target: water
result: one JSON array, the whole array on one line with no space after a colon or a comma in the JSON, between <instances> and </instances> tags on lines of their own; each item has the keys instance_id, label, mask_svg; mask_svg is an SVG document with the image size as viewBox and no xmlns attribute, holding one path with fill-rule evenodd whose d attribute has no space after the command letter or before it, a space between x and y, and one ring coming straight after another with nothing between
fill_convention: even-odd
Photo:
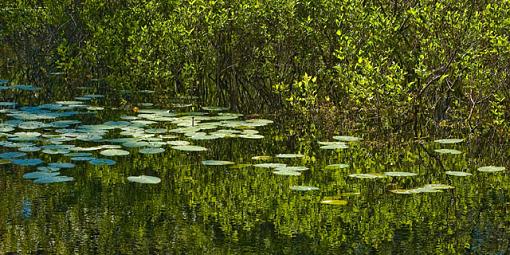
<instances>
[{"instance_id":1,"label":"water","mask_svg":"<svg viewBox=\"0 0 510 255\"><path fill-rule=\"evenodd\" d=\"M472 138L458 144L442 145L433 142L433 138L415 139L404 135L390 140L383 134L348 131L340 135L355 135L365 138L360 142L348 143L349 149L321 150L318 141L334 141L331 135L313 131L288 119L263 115L274 120L272 124L256 128L264 139L227 138L211 140L193 140L180 134L175 140L186 140L209 150L200 152L177 151L164 144L165 152L152 155L138 154L139 148L121 148L130 152L129 156L106 157L118 161L114 166L95 166L85 162L75 162L76 168L60 170L61 174L73 177L75 181L42 185L23 179L23 174L34 171L36 167L4 164L0 173L0 252L64 254L400 254L405 253L428 254L507 254L510 246L510 199L508 170L495 173L477 172L478 167L491 165L508 167L508 145ZM236 164L252 164L272 162L309 167L299 176L282 176L273 174L273 169L252 167L204 166L202 160L219 160L232 161ZM104 111L62 119L79 119L84 124L98 124L119 119L123 115L138 116L130 108L110 111L110 94L93 104L106 107ZM394 194L389 190L418 188L431 183L451 185L455 188L436 193ZM389 171L403 171L419 174L412 177L392 177L372 179L358 179L347 176L354 173L383 173ZM161 177L161 183L152 185L127 182L127 176L147 175ZM31 158L38 157L47 162L71 162L67 156L47 154L37 151L28 153ZM15 98L23 105L35 105L72 97L53 99L41 98L37 100L18 94ZM437 154L434 149L447 148L461 150L461 155ZM290 188L299 185L318 187L319 191L295 191ZM465 177L447 176L445 171L465 171L473 175ZM303 158L275 158L276 154L302 153ZM321 204L325 199L346 200L346 205ZM350 164L346 169L326 169L327 164ZM149 127L176 128L176 124L160 123ZM66 143L93 147L93 142L74 141ZM266 161L251 159L261 154L274 157ZM118 131L108 131L106 138L119 137ZM2 152L17 150L3 147ZM4 121L11 119L2 113ZM100 153L93 151L95 158ZM176 112L187 111L179 108Z\"/></svg>"}]
</instances>

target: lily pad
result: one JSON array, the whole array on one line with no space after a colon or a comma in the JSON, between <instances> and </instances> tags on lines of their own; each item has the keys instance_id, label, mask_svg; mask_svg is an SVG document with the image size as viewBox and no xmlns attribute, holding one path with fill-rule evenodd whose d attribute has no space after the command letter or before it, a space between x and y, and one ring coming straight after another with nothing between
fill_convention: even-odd
<instances>
[{"instance_id":1,"label":"lily pad","mask_svg":"<svg viewBox=\"0 0 510 255\"><path fill-rule=\"evenodd\" d=\"M60 162L53 162L55 163L50 163L49 162L48 167L59 168L66 168L64 169L74 168L76 165L72 163Z\"/></svg>"},{"instance_id":2,"label":"lily pad","mask_svg":"<svg viewBox=\"0 0 510 255\"><path fill-rule=\"evenodd\" d=\"M305 171L309 169L308 167L300 166L285 166L281 167L278 167L274 170L279 171Z\"/></svg>"},{"instance_id":3,"label":"lily pad","mask_svg":"<svg viewBox=\"0 0 510 255\"><path fill-rule=\"evenodd\" d=\"M333 139L344 142L357 142L363 140L362 138L353 136L333 136Z\"/></svg>"},{"instance_id":4,"label":"lily pad","mask_svg":"<svg viewBox=\"0 0 510 255\"><path fill-rule=\"evenodd\" d=\"M489 172L487 173L501 172L505 170L506 169L505 167L495 166L485 166L483 167L479 167L477 170L481 172Z\"/></svg>"},{"instance_id":5,"label":"lily pad","mask_svg":"<svg viewBox=\"0 0 510 255\"><path fill-rule=\"evenodd\" d=\"M108 149L100 152L101 155L106 156L125 156L130 154L129 151L117 149Z\"/></svg>"},{"instance_id":6,"label":"lily pad","mask_svg":"<svg viewBox=\"0 0 510 255\"><path fill-rule=\"evenodd\" d=\"M13 159L11 162L16 165L23 166L36 166L41 164L45 162L40 159Z\"/></svg>"},{"instance_id":7,"label":"lily pad","mask_svg":"<svg viewBox=\"0 0 510 255\"><path fill-rule=\"evenodd\" d=\"M41 178L34 180L34 183L39 184L46 184L57 183L74 181L74 179L73 177L65 176L50 176L52 177L47 177Z\"/></svg>"},{"instance_id":8,"label":"lily pad","mask_svg":"<svg viewBox=\"0 0 510 255\"><path fill-rule=\"evenodd\" d=\"M450 139L442 139L434 140L434 142L442 144L453 144L460 143L464 141L464 139L448 138Z\"/></svg>"},{"instance_id":9,"label":"lily pad","mask_svg":"<svg viewBox=\"0 0 510 255\"><path fill-rule=\"evenodd\" d=\"M273 174L279 175L290 176L300 176L301 174L301 172L297 171L287 170L284 170L280 171L273 171Z\"/></svg>"},{"instance_id":10,"label":"lily pad","mask_svg":"<svg viewBox=\"0 0 510 255\"><path fill-rule=\"evenodd\" d=\"M320 147L320 149L333 150L345 149L349 148L348 145L344 144L331 144L329 145L325 145Z\"/></svg>"},{"instance_id":11,"label":"lily pad","mask_svg":"<svg viewBox=\"0 0 510 255\"><path fill-rule=\"evenodd\" d=\"M109 165L107 166L115 165L116 163L116 161L110 159L94 158L96 159L89 160L89 163L93 165L99 166L104 165Z\"/></svg>"},{"instance_id":12,"label":"lily pad","mask_svg":"<svg viewBox=\"0 0 510 255\"><path fill-rule=\"evenodd\" d=\"M172 149L183 151L194 152L207 151L207 148L199 146L187 145L183 145L185 146L173 146Z\"/></svg>"},{"instance_id":13,"label":"lily pad","mask_svg":"<svg viewBox=\"0 0 510 255\"><path fill-rule=\"evenodd\" d=\"M332 200L327 199L329 200L322 200L321 202L322 204L333 205L347 205L348 203L348 201L346 200L330 199Z\"/></svg>"},{"instance_id":14,"label":"lily pad","mask_svg":"<svg viewBox=\"0 0 510 255\"><path fill-rule=\"evenodd\" d=\"M291 186L290 189L296 191L314 191L319 190L319 188L314 186Z\"/></svg>"},{"instance_id":15,"label":"lily pad","mask_svg":"<svg viewBox=\"0 0 510 255\"><path fill-rule=\"evenodd\" d=\"M409 177L418 175L416 173L406 172L384 172L385 175L393 177Z\"/></svg>"},{"instance_id":16,"label":"lily pad","mask_svg":"<svg viewBox=\"0 0 510 255\"><path fill-rule=\"evenodd\" d=\"M165 149L163 148L151 147L146 148L140 149L139 153L144 154L156 154L165 152Z\"/></svg>"},{"instance_id":17,"label":"lily pad","mask_svg":"<svg viewBox=\"0 0 510 255\"><path fill-rule=\"evenodd\" d=\"M25 173L23 176L24 179L38 179L48 177L58 176L61 173L57 172L51 172L35 171L37 172L33 172Z\"/></svg>"},{"instance_id":18,"label":"lily pad","mask_svg":"<svg viewBox=\"0 0 510 255\"><path fill-rule=\"evenodd\" d=\"M459 171L448 171L444 172L448 175L453 176L464 177L473 175L471 173Z\"/></svg>"},{"instance_id":19,"label":"lily pad","mask_svg":"<svg viewBox=\"0 0 510 255\"><path fill-rule=\"evenodd\" d=\"M0 158L3 159L7 159L18 158L26 156L27 154L23 152L11 151L13 152L8 152L0 153Z\"/></svg>"},{"instance_id":20,"label":"lily pad","mask_svg":"<svg viewBox=\"0 0 510 255\"><path fill-rule=\"evenodd\" d=\"M448 154L457 155L462 153L461 151L453 149L438 149L434 150L434 151L441 154Z\"/></svg>"},{"instance_id":21,"label":"lily pad","mask_svg":"<svg viewBox=\"0 0 510 255\"><path fill-rule=\"evenodd\" d=\"M157 184L161 182L161 179L157 177L153 176L139 175L141 176L131 176L127 177L128 181L133 182L145 184Z\"/></svg>"},{"instance_id":22,"label":"lily pad","mask_svg":"<svg viewBox=\"0 0 510 255\"><path fill-rule=\"evenodd\" d=\"M235 163L230 161L213 160L205 160L201 162L203 163L201 164L208 166L217 166L228 165L232 165Z\"/></svg>"},{"instance_id":23,"label":"lily pad","mask_svg":"<svg viewBox=\"0 0 510 255\"><path fill-rule=\"evenodd\" d=\"M347 175L352 178L365 179L371 179L382 178L386 178L387 176L383 174L377 173L364 173L360 174L353 174Z\"/></svg>"},{"instance_id":24,"label":"lily pad","mask_svg":"<svg viewBox=\"0 0 510 255\"><path fill-rule=\"evenodd\" d=\"M261 163L259 164L255 164L254 167L265 168L273 168L284 167L287 165L283 163Z\"/></svg>"},{"instance_id":25,"label":"lily pad","mask_svg":"<svg viewBox=\"0 0 510 255\"><path fill-rule=\"evenodd\" d=\"M186 141L176 140L172 141L167 141L168 146L169 145L176 146L185 146L190 145L190 142Z\"/></svg>"},{"instance_id":26,"label":"lily pad","mask_svg":"<svg viewBox=\"0 0 510 255\"><path fill-rule=\"evenodd\" d=\"M270 160L273 158L270 156L263 155L261 156L254 156L250 159L255 160L260 160L264 161L266 160Z\"/></svg>"},{"instance_id":27,"label":"lily pad","mask_svg":"<svg viewBox=\"0 0 510 255\"><path fill-rule=\"evenodd\" d=\"M305 156L301 154L300 154L277 154L276 157L281 158L300 158Z\"/></svg>"},{"instance_id":28,"label":"lily pad","mask_svg":"<svg viewBox=\"0 0 510 255\"><path fill-rule=\"evenodd\" d=\"M344 164L341 163L337 164L331 164L326 166L325 168L326 170L339 169L348 168L349 166L349 164Z\"/></svg>"}]
</instances>

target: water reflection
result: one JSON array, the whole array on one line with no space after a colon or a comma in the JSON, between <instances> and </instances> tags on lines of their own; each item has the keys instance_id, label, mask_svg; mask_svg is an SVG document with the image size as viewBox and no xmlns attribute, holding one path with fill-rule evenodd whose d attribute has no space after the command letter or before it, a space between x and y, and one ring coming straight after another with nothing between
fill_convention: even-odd
<instances>
[{"instance_id":1,"label":"water reflection","mask_svg":"<svg viewBox=\"0 0 510 255\"><path fill-rule=\"evenodd\" d=\"M0 214L1 252L15 251L24 254L39 250L50 253L73 254L227 254L231 253L294 254L440 253L445 254L468 253L493 254L506 252L509 244L509 181L507 172L483 173L475 170L485 165L508 166L507 152L500 149L502 145L481 144L472 141L448 146L463 153L456 155L443 155L433 151L443 147L430 139L416 140L403 137L400 141L379 140L377 134L355 134L365 138L362 142L350 143L347 149L321 150L318 141L333 140L299 126L295 128L289 120L275 119L275 123L257 129L264 139L229 138L197 141L178 133L179 138L207 148L204 152L176 151L165 145L166 151L158 154L139 154L137 148L122 148L130 152L128 156L114 156L115 165L92 165L78 160L74 169L61 169L61 174L74 177L74 182L45 185L38 185L22 178L25 173L34 171L34 167L5 164L0 172L1 201ZM308 167L300 176L276 176L271 169L253 167L207 166L201 163L206 160L223 160L243 164L269 162ZM135 115L130 110L109 110L109 95L99 104L107 109L80 118L82 123L96 124L119 120L122 115ZM450 185L456 188L436 193L424 193L407 195L393 194L388 190L416 188L430 183ZM417 176L365 179L349 178L350 173L412 172ZM161 184L151 185L128 182L127 177L145 174L161 177ZM47 162L59 162L66 157L59 154L46 154L40 157ZM320 203L326 198L345 200L348 204L332 205ZM445 171L464 171L474 174L466 177L448 176ZM294 191L291 186L315 186L320 190ZM252 160L252 156L273 155L269 161ZM293 153L305 155L301 157L280 158L275 155ZM80 141L78 147L100 146L90 141ZM346 168L325 168L332 164L349 164ZM154 127L177 128L174 124L158 124ZM19 97L21 106L31 100ZM38 155L42 152L29 152Z\"/></svg>"}]
</instances>

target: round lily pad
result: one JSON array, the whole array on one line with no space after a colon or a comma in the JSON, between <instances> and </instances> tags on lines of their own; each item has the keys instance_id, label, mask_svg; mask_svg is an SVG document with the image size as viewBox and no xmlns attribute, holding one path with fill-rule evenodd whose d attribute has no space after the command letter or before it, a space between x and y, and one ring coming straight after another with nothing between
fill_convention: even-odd
<instances>
[{"instance_id":1,"label":"round lily pad","mask_svg":"<svg viewBox=\"0 0 510 255\"><path fill-rule=\"evenodd\" d=\"M305 171L309 169L308 167L300 166L284 166L282 167L278 167L274 169L277 171Z\"/></svg>"},{"instance_id":2,"label":"round lily pad","mask_svg":"<svg viewBox=\"0 0 510 255\"><path fill-rule=\"evenodd\" d=\"M76 165L72 163L60 162L53 162L55 163L50 163L49 162L48 167L59 168L66 168L64 169L74 168Z\"/></svg>"},{"instance_id":3,"label":"round lily pad","mask_svg":"<svg viewBox=\"0 0 510 255\"><path fill-rule=\"evenodd\" d=\"M260 156L254 156L250 159L257 160L271 160L272 158L271 156L267 156L264 155Z\"/></svg>"},{"instance_id":4,"label":"round lily pad","mask_svg":"<svg viewBox=\"0 0 510 255\"><path fill-rule=\"evenodd\" d=\"M33 172L25 173L23 176L24 179L36 179L48 177L56 176L60 174L59 172L51 172L35 171L37 172Z\"/></svg>"},{"instance_id":5,"label":"round lily pad","mask_svg":"<svg viewBox=\"0 0 510 255\"><path fill-rule=\"evenodd\" d=\"M333 136L333 139L344 142L357 142L363 140L362 138L353 136Z\"/></svg>"},{"instance_id":6,"label":"round lily pad","mask_svg":"<svg viewBox=\"0 0 510 255\"><path fill-rule=\"evenodd\" d=\"M169 145L176 146L185 146L190 145L190 142L186 141L175 140L173 141L167 141L168 146Z\"/></svg>"},{"instance_id":7,"label":"round lily pad","mask_svg":"<svg viewBox=\"0 0 510 255\"><path fill-rule=\"evenodd\" d=\"M365 179L370 179L383 178L387 177L386 175L378 173L365 173L361 174L353 174L347 175L352 178Z\"/></svg>"},{"instance_id":8,"label":"round lily pad","mask_svg":"<svg viewBox=\"0 0 510 255\"><path fill-rule=\"evenodd\" d=\"M212 160L205 160L201 162L203 163L201 164L208 166L215 166L228 165L232 165L235 163L231 161Z\"/></svg>"},{"instance_id":9,"label":"round lily pad","mask_svg":"<svg viewBox=\"0 0 510 255\"><path fill-rule=\"evenodd\" d=\"M26 153L22 152L3 152L5 153L0 153L0 158L3 159L10 159L22 157L27 155Z\"/></svg>"},{"instance_id":10,"label":"round lily pad","mask_svg":"<svg viewBox=\"0 0 510 255\"><path fill-rule=\"evenodd\" d=\"M141 175L139 176L131 176L127 177L128 181L133 182L145 184L157 184L161 182L161 179L157 177L151 176Z\"/></svg>"},{"instance_id":11,"label":"round lily pad","mask_svg":"<svg viewBox=\"0 0 510 255\"><path fill-rule=\"evenodd\" d=\"M463 177L467 176L471 176L472 174L467 172L457 171L447 171L445 172L447 175L454 176Z\"/></svg>"},{"instance_id":12,"label":"round lily pad","mask_svg":"<svg viewBox=\"0 0 510 255\"><path fill-rule=\"evenodd\" d=\"M346 205L348 204L347 200L330 199L326 199L328 200L322 200L321 202L322 204L333 205Z\"/></svg>"},{"instance_id":13,"label":"round lily pad","mask_svg":"<svg viewBox=\"0 0 510 255\"><path fill-rule=\"evenodd\" d=\"M205 151L207 150L207 148L199 146L187 145L183 145L185 146L173 146L172 148L176 150L192 152L196 152Z\"/></svg>"},{"instance_id":14,"label":"round lily pad","mask_svg":"<svg viewBox=\"0 0 510 255\"><path fill-rule=\"evenodd\" d=\"M448 138L450 139L440 139L434 140L434 142L442 144L453 144L460 143L464 141L464 139Z\"/></svg>"},{"instance_id":15,"label":"round lily pad","mask_svg":"<svg viewBox=\"0 0 510 255\"><path fill-rule=\"evenodd\" d=\"M109 165L107 166L115 165L116 163L116 161L108 159L96 158L95 159L89 160L89 163L93 165L99 166L104 165Z\"/></svg>"},{"instance_id":16,"label":"round lily pad","mask_svg":"<svg viewBox=\"0 0 510 255\"><path fill-rule=\"evenodd\" d=\"M453 149L438 149L434 150L434 151L441 154L448 154L457 155L462 153L461 151Z\"/></svg>"},{"instance_id":17,"label":"round lily pad","mask_svg":"<svg viewBox=\"0 0 510 255\"><path fill-rule=\"evenodd\" d=\"M286 170L282 170L280 171L273 171L273 174L287 176L300 176L301 174L302 173L298 171Z\"/></svg>"},{"instance_id":18,"label":"round lily pad","mask_svg":"<svg viewBox=\"0 0 510 255\"><path fill-rule=\"evenodd\" d=\"M291 186L290 189L296 191L315 191L320 189L318 187L310 186Z\"/></svg>"},{"instance_id":19,"label":"round lily pad","mask_svg":"<svg viewBox=\"0 0 510 255\"><path fill-rule=\"evenodd\" d=\"M349 164L345 164L339 163L341 164L331 164L326 166L325 169L329 170L334 169L339 169L348 168L349 166Z\"/></svg>"},{"instance_id":20,"label":"round lily pad","mask_svg":"<svg viewBox=\"0 0 510 255\"><path fill-rule=\"evenodd\" d=\"M35 180L34 179L34 183L39 184L46 184L57 183L74 181L74 179L73 177L65 176L53 176L49 177L39 178Z\"/></svg>"},{"instance_id":21,"label":"round lily pad","mask_svg":"<svg viewBox=\"0 0 510 255\"><path fill-rule=\"evenodd\" d=\"M259 164L255 164L254 167L265 168L272 168L285 167L286 165L287 164L279 163L261 163Z\"/></svg>"},{"instance_id":22,"label":"round lily pad","mask_svg":"<svg viewBox=\"0 0 510 255\"><path fill-rule=\"evenodd\" d=\"M487 173L499 172L503 171L507 168L503 167L497 166L482 166L484 167L479 167L477 170L481 172L489 172Z\"/></svg>"},{"instance_id":23,"label":"round lily pad","mask_svg":"<svg viewBox=\"0 0 510 255\"><path fill-rule=\"evenodd\" d=\"M36 166L41 164L45 162L40 159L13 159L11 162L16 165L23 166Z\"/></svg>"},{"instance_id":24,"label":"round lily pad","mask_svg":"<svg viewBox=\"0 0 510 255\"><path fill-rule=\"evenodd\" d=\"M277 154L276 157L281 158L300 158L305 156L301 154L300 154Z\"/></svg>"},{"instance_id":25,"label":"round lily pad","mask_svg":"<svg viewBox=\"0 0 510 255\"><path fill-rule=\"evenodd\" d=\"M150 147L146 148L144 148L139 150L139 153L144 154L155 154L162 153L166 150L164 148Z\"/></svg>"},{"instance_id":26,"label":"round lily pad","mask_svg":"<svg viewBox=\"0 0 510 255\"><path fill-rule=\"evenodd\" d=\"M125 156L130 154L129 151L117 149L108 149L100 152L101 155L106 156Z\"/></svg>"},{"instance_id":27,"label":"round lily pad","mask_svg":"<svg viewBox=\"0 0 510 255\"><path fill-rule=\"evenodd\" d=\"M416 173L406 172L384 172L385 175L393 177L409 177L418 175Z\"/></svg>"},{"instance_id":28,"label":"round lily pad","mask_svg":"<svg viewBox=\"0 0 510 255\"><path fill-rule=\"evenodd\" d=\"M240 138L249 139L261 139L265 137L263 135L255 134L243 134L239 135Z\"/></svg>"}]
</instances>

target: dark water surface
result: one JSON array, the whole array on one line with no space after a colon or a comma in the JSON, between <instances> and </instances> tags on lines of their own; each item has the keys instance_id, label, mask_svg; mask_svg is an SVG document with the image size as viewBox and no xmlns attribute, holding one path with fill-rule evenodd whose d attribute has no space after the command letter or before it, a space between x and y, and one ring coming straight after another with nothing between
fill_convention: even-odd
<instances>
[{"instance_id":1,"label":"dark water surface","mask_svg":"<svg viewBox=\"0 0 510 255\"><path fill-rule=\"evenodd\" d=\"M321 150L318 141L335 141L331 136L311 132L289 120L266 116L256 118L274 119L274 123L259 127L241 127L237 130L256 129L264 139L226 138L211 140L195 140L182 134L164 132L178 137L169 140L185 140L208 149L199 153L174 150L171 145L164 145L165 152L152 155L139 154L140 148L125 148L131 155L109 157L101 156L98 151L90 151L96 157L112 159L117 163L112 166L96 166L86 162L75 162L66 155L28 152L28 158L39 158L46 162L74 162L75 168L61 170L60 174L75 178L71 182L39 184L23 178L24 173L36 171L36 166L21 166L10 163L0 165L0 253L16 252L22 254L210 254L508 254L510 247L510 179L508 175L508 144L493 144L489 141L472 138L458 144L444 145L432 142L435 138L416 139L403 137L386 141L376 134L347 131L341 135L353 135L365 138L360 142L350 142L347 149ZM109 121L119 121L121 116L139 116L132 109L133 105L127 104L119 110L112 110L110 105L123 103L109 95L105 98L91 100L91 105L105 106L105 109L58 119L78 119L84 124L99 124ZM272 169L238 164L255 164L269 162L308 167L300 176L283 176L274 174ZM22 106L49 103L47 98L34 97L32 92L4 93L4 101L16 101ZM435 193L395 194L391 190L419 188L427 184L445 184L455 187ZM400 171L416 173L416 176L361 179L348 176L355 173L381 173ZM158 184L130 183L126 177L138 175L158 176L162 181ZM85 147L111 143L104 141L67 141L62 143ZM507 167L506 171L491 173L477 171L478 167L490 165ZM235 165L207 166L202 164L203 159L233 161ZM174 129L178 126L169 122L158 122L141 129L159 128ZM24 130L17 128L9 133L34 132L57 134L54 129ZM177 117L190 116L189 108L169 108ZM457 155L439 154L434 149L451 148L463 152ZM118 129L108 129L103 139L121 137ZM464 171L473 175L464 177L446 175L445 171ZM87 91L72 93L53 100L71 100ZM292 186L313 186L320 190L295 191ZM300 153L301 158L278 158L274 155ZM349 164L348 168L328 169L327 165L340 163ZM14 119L6 109L1 115L4 123ZM52 142L41 138L31 142L41 147ZM251 159L265 154L274 158L264 161ZM144 100L156 103L154 108L160 106L158 100L148 100L156 95L148 94ZM323 204L324 200L340 200L341 205ZM3 146L0 153L19 149ZM13 136L3 135L2 142L8 142ZM45 124L56 120L38 120Z\"/></svg>"}]
</instances>

